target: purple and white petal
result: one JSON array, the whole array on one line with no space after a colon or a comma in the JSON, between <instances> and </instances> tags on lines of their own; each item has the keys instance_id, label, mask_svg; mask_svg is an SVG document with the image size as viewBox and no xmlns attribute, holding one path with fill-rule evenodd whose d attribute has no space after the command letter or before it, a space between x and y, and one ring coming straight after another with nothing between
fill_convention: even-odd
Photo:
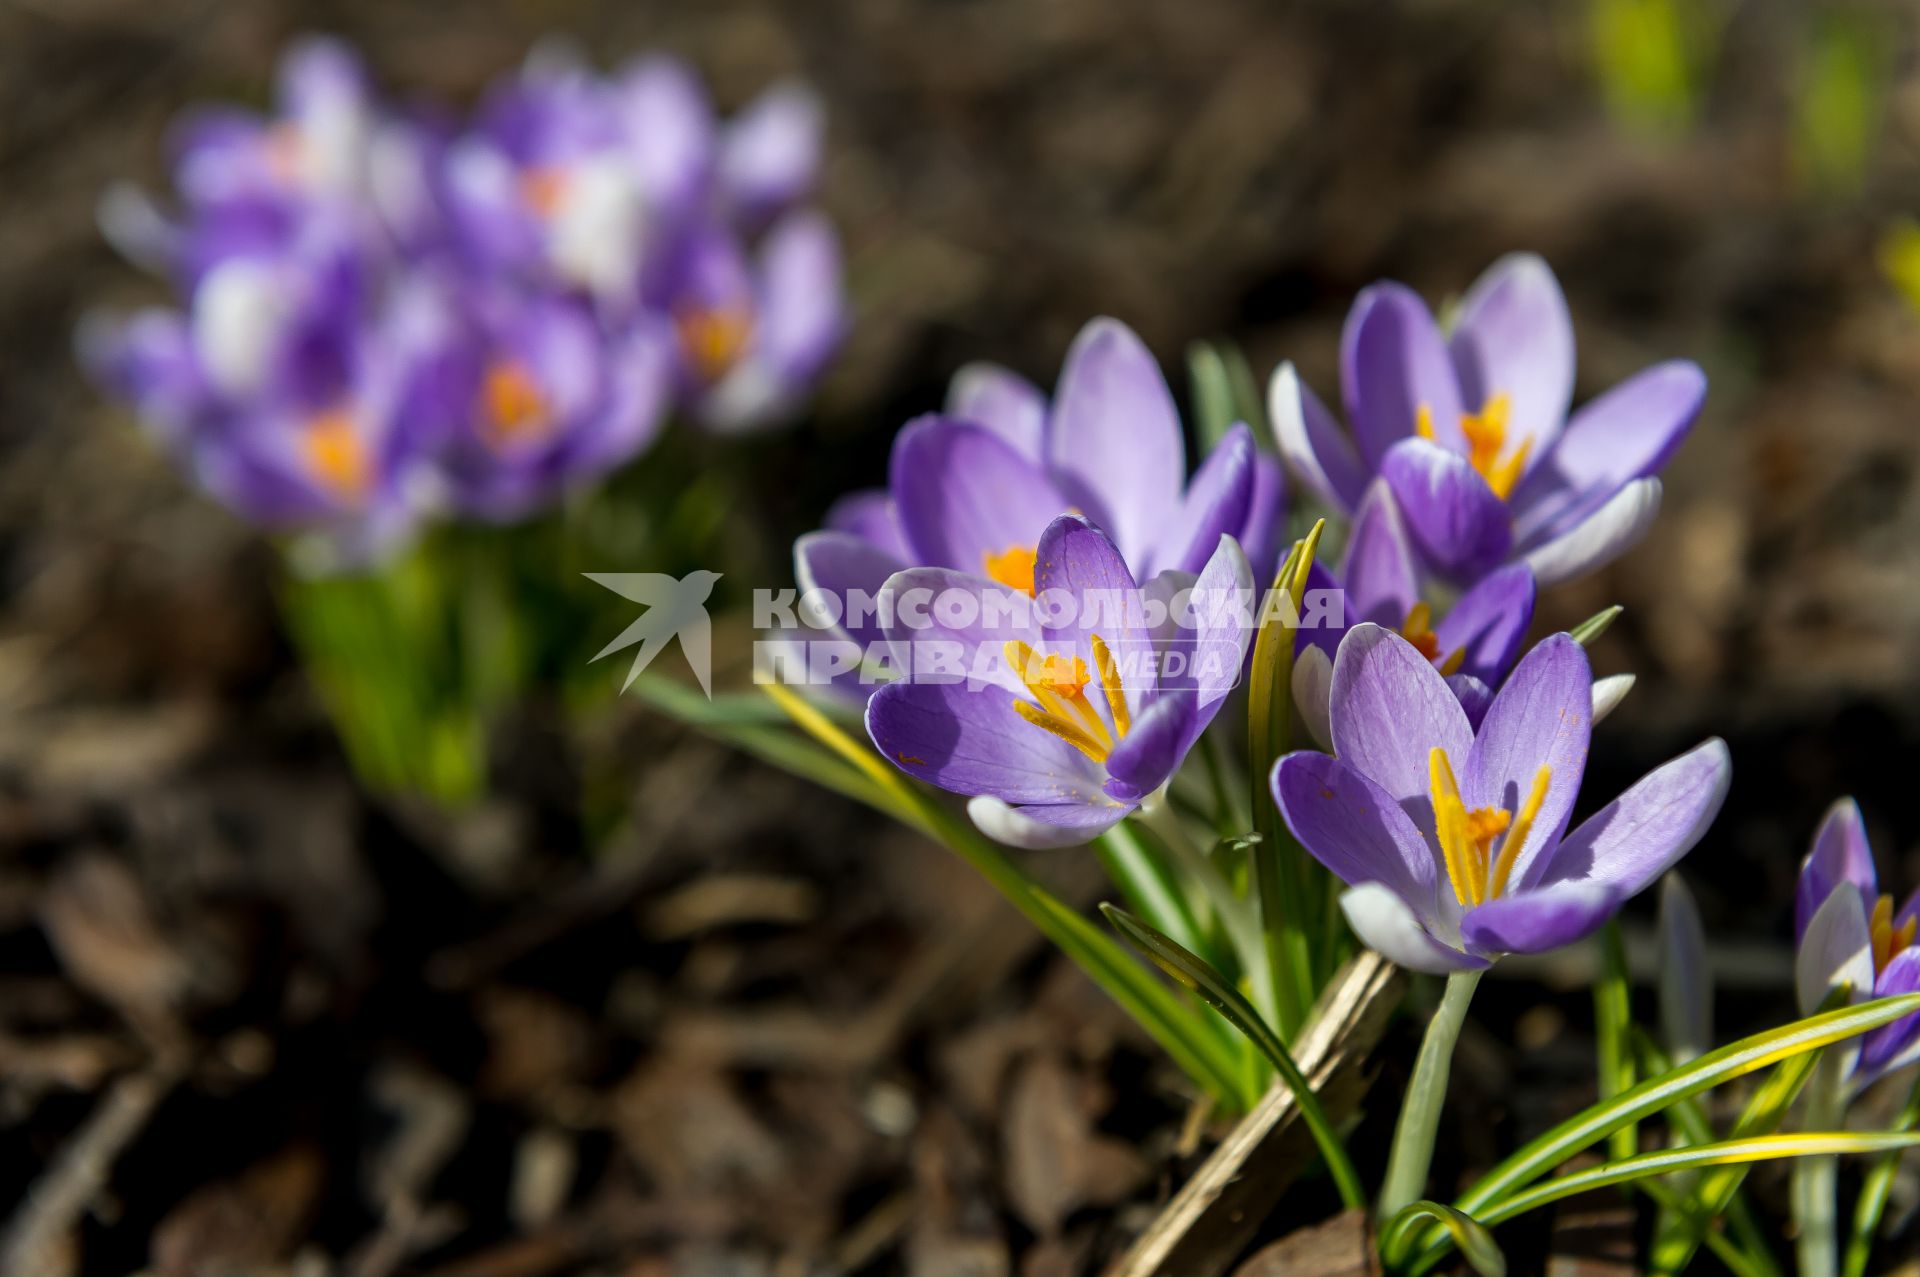
<instances>
[{"instance_id":1,"label":"purple and white petal","mask_svg":"<svg viewBox=\"0 0 1920 1277\"><path fill-rule=\"evenodd\" d=\"M1431 826L1430 753L1435 746L1446 751L1456 770L1465 765L1475 742L1462 705L1434 666L1398 633L1365 622L1349 630L1334 661L1331 697L1331 729L1338 757L1402 803L1422 829Z\"/></svg>"},{"instance_id":2,"label":"purple and white petal","mask_svg":"<svg viewBox=\"0 0 1920 1277\"><path fill-rule=\"evenodd\" d=\"M1068 742L1021 717L1013 708L1014 698L999 688L971 689L963 683L895 683L879 688L867 705L866 721L869 734L883 756L909 774L949 791L966 795L991 794L1013 804L1107 804L1104 770Z\"/></svg>"},{"instance_id":3,"label":"purple and white petal","mask_svg":"<svg viewBox=\"0 0 1920 1277\"><path fill-rule=\"evenodd\" d=\"M1039 466L1044 461L1043 450L1048 408L1044 394L1027 379L1000 365L977 361L963 366L950 381L944 412L949 417L982 426L1001 436L1016 451Z\"/></svg>"},{"instance_id":4,"label":"purple and white petal","mask_svg":"<svg viewBox=\"0 0 1920 1277\"><path fill-rule=\"evenodd\" d=\"M1496 687L1514 661L1530 627L1535 604L1536 587L1532 573L1524 564L1511 564L1488 575L1461 596L1434 630L1442 654L1466 652L1459 671Z\"/></svg>"},{"instance_id":5,"label":"purple and white petal","mask_svg":"<svg viewBox=\"0 0 1920 1277\"><path fill-rule=\"evenodd\" d=\"M1138 804L1168 780L1180 764L1193 738L1192 727L1197 714L1195 698L1189 693L1163 691L1152 698L1108 756L1104 765L1110 778L1104 790L1113 800Z\"/></svg>"},{"instance_id":6,"label":"purple and white petal","mask_svg":"<svg viewBox=\"0 0 1920 1277\"><path fill-rule=\"evenodd\" d=\"M722 190L749 218L770 217L804 195L814 182L820 163L824 137L824 109L818 94L803 84L789 81L766 90L727 124L720 144L719 175Z\"/></svg>"},{"instance_id":7,"label":"purple and white petal","mask_svg":"<svg viewBox=\"0 0 1920 1277\"><path fill-rule=\"evenodd\" d=\"M1155 538L1178 510L1185 463L1180 421L1172 395L1150 352L1130 328L1114 319L1090 321L1075 339L1062 369L1047 439L1047 455L1051 473L1070 504L1107 530L1130 562L1145 563Z\"/></svg>"},{"instance_id":8,"label":"purple and white petal","mask_svg":"<svg viewBox=\"0 0 1920 1277\"><path fill-rule=\"evenodd\" d=\"M1574 579L1611 561L1638 543L1649 531L1660 506L1663 486L1657 478L1644 478L1628 484L1587 517L1569 527L1556 538L1526 550L1522 556L1543 587Z\"/></svg>"},{"instance_id":9,"label":"purple and white petal","mask_svg":"<svg viewBox=\"0 0 1920 1277\"><path fill-rule=\"evenodd\" d=\"M893 554L851 533L827 530L801 536L794 545L795 581L803 594L816 591L835 600L842 619L839 629L866 649L887 639L872 612L861 615L850 624L850 606L866 600L878 599L893 575L901 571L903 565Z\"/></svg>"},{"instance_id":10,"label":"purple and white petal","mask_svg":"<svg viewBox=\"0 0 1920 1277\"><path fill-rule=\"evenodd\" d=\"M1167 571L1199 573L1216 550L1221 536L1238 534L1245 525L1254 493L1256 450L1251 430L1244 424L1236 424L1206 458L1192 478L1176 513L1155 544L1148 572Z\"/></svg>"},{"instance_id":11,"label":"purple and white petal","mask_svg":"<svg viewBox=\"0 0 1920 1277\"><path fill-rule=\"evenodd\" d=\"M1654 770L1589 818L1563 840L1544 866L1532 869L1541 886L1568 881L1601 881L1618 888L1624 898L1637 894L1691 850L1708 829L1724 801L1731 776L1730 758L1725 743L1715 737Z\"/></svg>"},{"instance_id":12,"label":"purple and white petal","mask_svg":"<svg viewBox=\"0 0 1920 1277\"><path fill-rule=\"evenodd\" d=\"M1034 547L1048 524L1071 504L1040 471L989 430L929 414L909 423L895 440L890 467L890 485L913 562L983 572L986 559L1018 547Z\"/></svg>"},{"instance_id":13,"label":"purple and white petal","mask_svg":"<svg viewBox=\"0 0 1920 1277\"><path fill-rule=\"evenodd\" d=\"M1255 451L1255 479L1246 519L1238 533L1238 538L1258 578L1265 582L1270 581L1279 568L1281 538L1286 516L1286 496L1283 470L1278 460L1265 452Z\"/></svg>"},{"instance_id":14,"label":"purple and white petal","mask_svg":"<svg viewBox=\"0 0 1920 1277\"><path fill-rule=\"evenodd\" d=\"M1920 1058L1920 1011L1865 1034L1860 1040L1858 1083L1863 1085L1878 1077L1898 1070ZM1878 976L1873 991L1874 997L1888 997L1920 992L1920 948L1908 947L1892 957Z\"/></svg>"},{"instance_id":15,"label":"purple and white petal","mask_svg":"<svg viewBox=\"0 0 1920 1277\"><path fill-rule=\"evenodd\" d=\"M1393 446L1382 460L1380 473L1391 488L1417 550L1438 573L1456 580L1473 580L1505 559L1512 544L1512 528L1507 506L1463 455L1422 439L1406 439Z\"/></svg>"},{"instance_id":16,"label":"purple and white petal","mask_svg":"<svg viewBox=\"0 0 1920 1277\"><path fill-rule=\"evenodd\" d=\"M891 660L903 675L919 681L959 681L976 688L989 684L1021 697L1027 696L1021 674L1006 657L1005 644L1013 640L1040 649L1046 641L1026 596L977 575L946 568L915 567L897 571L885 581L880 594L882 630L891 647Z\"/></svg>"},{"instance_id":17,"label":"purple and white petal","mask_svg":"<svg viewBox=\"0 0 1920 1277\"><path fill-rule=\"evenodd\" d=\"M1616 912L1626 897L1611 883L1588 881L1567 881L1536 889L1513 892L1469 909L1460 921L1463 937L1474 950L1487 954L1513 953L1532 954L1547 952L1588 937Z\"/></svg>"},{"instance_id":18,"label":"purple and white petal","mask_svg":"<svg viewBox=\"0 0 1920 1277\"><path fill-rule=\"evenodd\" d=\"M1345 406L1363 460L1378 470L1393 446L1415 435L1417 418L1422 407L1428 411L1437 441L1448 449L1465 447L1459 423L1464 407L1452 358L1429 309L1417 294L1400 284L1385 281L1363 290L1356 300L1343 329L1341 360Z\"/></svg>"},{"instance_id":19,"label":"purple and white petal","mask_svg":"<svg viewBox=\"0 0 1920 1277\"><path fill-rule=\"evenodd\" d=\"M755 341L755 356L769 366L777 380L789 384L813 378L841 340L848 322L839 242L830 222L821 214L804 212L785 217L769 231L759 256L760 294Z\"/></svg>"},{"instance_id":20,"label":"purple and white petal","mask_svg":"<svg viewBox=\"0 0 1920 1277\"><path fill-rule=\"evenodd\" d=\"M1296 652L1291 679L1291 688L1301 723L1315 742L1325 751L1333 752L1330 710L1333 663L1326 651L1317 645L1308 644Z\"/></svg>"},{"instance_id":21,"label":"purple and white petal","mask_svg":"<svg viewBox=\"0 0 1920 1277\"><path fill-rule=\"evenodd\" d=\"M1874 901L1879 893L1875 866L1859 806L1850 796L1833 802L1818 828L1810 850L1802 862L1796 883L1795 904L1795 929L1796 943L1803 937L1814 914L1841 882L1853 882L1864 900Z\"/></svg>"},{"instance_id":22,"label":"purple and white petal","mask_svg":"<svg viewBox=\"0 0 1920 1277\"><path fill-rule=\"evenodd\" d=\"M1795 966L1796 995L1801 1015L1813 1015L1834 989L1846 987L1849 1001L1858 1003L1872 996L1875 980L1870 928L1866 906L1856 886L1842 882L1815 913L1797 947Z\"/></svg>"},{"instance_id":23,"label":"purple and white petal","mask_svg":"<svg viewBox=\"0 0 1920 1277\"><path fill-rule=\"evenodd\" d=\"M1135 810L1134 804L1071 804L1015 806L989 794L973 797L967 805L968 815L980 831L997 842L1029 850L1046 850L1081 845L1092 841Z\"/></svg>"},{"instance_id":24,"label":"purple and white petal","mask_svg":"<svg viewBox=\"0 0 1920 1277\"><path fill-rule=\"evenodd\" d=\"M1596 726L1614 711L1632 689L1636 681L1636 676L1629 674L1619 674L1596 679L1593 685L1593 714L1592 723Z\"/></svg>"},{"instance_id":25,"label":"purple and white petal","mask_svg":"<svg viewBox=\"0 0 1920 1277\"><path fill-rule=\"evenodd\" d=\"M1430 933L1401 898L1381 883L1366 883L1350 889L1340 897L1341 908L1356 936L1367 946L1405 969L1437 975L1449 975L1458 971L1486 969L1488 960L1445 944Z\"/></svg>"},{"instance_id":26,"label":"purple and white petal","mask_svg":"<svg viewBox=\"0 0 1920 1277\"><path fill-rule=\"evenodd\" d=\"M1350 623L1367 621L1397 630L1407 622L1411 610L1419 600L1418 574L1411 546L1400 514L1386 483L1378 479L1369 486L1352 523L1340 578L1345 585L1347 614Z\"/></svg>"},{"instance_id":27,"label":"purple and white petal","mask_svg":"<svg viewBox=\"0 0 1920 1277\"><path fill-rule=\"evenodd\" d=\"M1495 697L1494 689L1481 679L1473 675L1462 673L1446 676L1446 682L1459 701L1473 730L1478 732Z\"/></svg>"},{"instance_id":28,"label":"purple and white petal","mask_svg":"<svg viewBox=\"0 0 1920 1277\"><path fill-rule=\"evenodd\" d=\"M1545 463L1565 421L1575 382L1575 338L1566 301L1548 264L1535 253L1513 253L1492 264L1468 292L1450 342L1465 404L1480 410L1496 395L1510 395L1507 448L1529 445L1529 467Z\"/></svg>"},{"instance_id":29,"label":"purple and white petal","mask_svg":"<svg viewBox=\"0 0 1920 1277\"><path fill-rule=\"evenodd\" d=\"M1273 796L1290 830L1306 850L1349 886L1379 882L1408 904L1417 916L1430 920L1438 917L1437 892L1441 875L1433 849L1394 797L1340 759L1312 751L1295 751L1277 761L1272 778Z\"/></svg>"},{"instance_id":30,"label":"purple and white petal","mask_svg":"<svg viewBox=\"0 0 1920 1277\"><path fill-rule=\"evenodd\" d=\"M847 532L861 538L905 565L909 554L891 496L885 489L866 489L847 494L830 505L822 524L828 530Z\"/></svg>"},{"instance_id":31,"label":"purple and white petal","mask_svg":"<svg viewBox=\"0 0 1920 1277\"><path fill-rule=\"evenodd\" d=\"M1525 655L1495 697L1477 733L1468 759L1455 759L1461 794L1469 808L1499 808L1517 814L1526 802L1541 767L1550 769L1545 799L1536 814L1527 841L1514 864L1512 881L1527 886L1539 880L1547 862L1544 856L1556 845L1572 812L1584 772L1591 728L1591 672L1583 647L1565 633L1545 639Z\"/></svg>"},{"instance_id":32,"label":"purple and white petal","mask_svg":"<svg viewBox=\"0 0 1920 1277\"><path fill-rule=\"evenodd\" d=\"M1278 367L1269 385L1269 411L1278 447L1293 475L1335 512L1350 515L1359 504L1370 476L1369 467L1362 462L1352 443L1313 391L1300 379L1290 361Z\"/></svg>"},{"instance_id":33,"label":"purple and white petal","mask_svg":"<svg viewBox=\"0 0 1920 1277\"><path fill-rule=\"evenodd\" d=\"M714 161L716 125L713 108L700 77L682 60L664 54L642 58L622 74L616 93L624 123L623 142L633 161L639 183L655 207L675 215L691 210L706 188Z\"/></svg>"}]
</instances>

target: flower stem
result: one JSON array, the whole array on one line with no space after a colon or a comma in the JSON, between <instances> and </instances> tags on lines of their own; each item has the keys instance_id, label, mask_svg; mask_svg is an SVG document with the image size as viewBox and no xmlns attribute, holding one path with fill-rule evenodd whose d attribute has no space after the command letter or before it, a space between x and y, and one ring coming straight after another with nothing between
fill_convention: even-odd
<instances>
[{"instance_id":1,"label":"flower stem","mask_svg":"<svg viewBox=\"0 0 1920 1277\"><path fill-rule=\"evenodd\" d=\"M1259 920L1250 902L1237 893L1203 848L1194 843L1162 790L1148 797L1139 807L1139 816L1165 846L1186 876L1198 885L1221 920L1242 972L1251 980L1256 1008L1272 1023L1277 1023L1274 991L1267 970Z\"/></svg>"},{"instance_id":2,"label":"flower stem","mask_svg":"<svg viewBox=\"0 0 1920 1277\"><path fill-rule=\"evenodd\" d=\"M1384 1222L1423 1196L1449 1079L1451 1058L1472 997L1483 972L1477 971L1457 972L1449 976L1441 1002L1428 1025L1396 1128L1385 1179L1375 1209L1375 1218Z\"/></svg>"},{"instance_id":3,"label":"flower stem","mask_svg":"<svg viewBox=\"0 0 1920 1277\"><path fill-rule=\"evenodd\" d=\"M1806 1157L1795 1164L1792 1179L1792 1209L1797 1235L1796 1245L1799 1277L1835 1277L1838 1271L1836 1222L1837 1156ZM1847 1053L1830 1048L1824 1053L1810 1087L1804 1128L1817 1131L1837 1129L1844 1115L1848 1080L1845 1069Z\"/></svg>"}]
</instances>

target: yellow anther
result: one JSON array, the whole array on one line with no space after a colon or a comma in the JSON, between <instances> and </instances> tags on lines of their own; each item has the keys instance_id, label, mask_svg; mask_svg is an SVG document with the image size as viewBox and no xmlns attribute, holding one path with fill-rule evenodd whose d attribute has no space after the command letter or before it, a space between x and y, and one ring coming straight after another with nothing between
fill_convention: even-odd
<instances>
[{"instance_id":1,"label":"yellow anther","mask_svg":"<svg viewBox=\"0 0 1920 1277\"><path fill-rule=\"evenodd\" d=\"M372 485L372 466L366 445L347 411L337 409L317 415L308 422L302 441L305 461L316 477L339 499L355 505L364 500Z\"/></svg>"},{"instance_id":2,"label":"yellow anther","mask_svg":"<svg viewBox=\"0 0 1920 1277\"><path fill-rule=\"evenodd\" d=\"M717 381L730 370L744 352L753 328L752 316L744 307L693 307L682 310L676 315L675 322L681 341L699 377L706 382Z\"/></svg>"},{"instance_id":3,"label":"yellow anther","mask_svg":"<svg viewBox=\"0 0 1920 1277\"><path fill-rule=\"evenodd\" d=\"M1096 665L1112 719L1116 738L1123 738L1130 729L1130 715L1126 702L1124 688L1119 678L1115 662L1108 646L1098 635L1090 635L1090 641Z\"/></svg>"},{"instance_id":4,"label":"yellow anther","mask_svg":"<svg viewBox=\"0 0 1920 1277\"><path fill-rule=\"evenodd\" d=\"M504 447L523 440L538 440L548 433L552 425L552 416L544 395L530 371L519 360L505 359L490 364L485 372L482 389L482 427L485 438L496 447Z\"/></svg>"},{"instance_id":5,"label":"yellow anther","mask_svg":"<svg viewBox=\"0 0 1920 1277\"><path fill-rule=\"evenodd\" d=\"M1897 929L1893 926L1894 902L1890 895L1879 895L1872 910L1870 924L1871 949L1876 974L1882 971L1895 955L1913 943L1920 918L1910 918Z\"/></svg>"},{"instance_id":6,"label":"yellow anther","mask_svg":"<svg viewBox=\"0 0 1920 1277\"><path fill-rule=\"evenodd\" d=\"M1467 459L1498 497L1508 499L1524 472L1533 441L1527 439L1505 457L1512 398L1503 392L1489 398L1478 413L1463 413L1458 423L1467 447ZM1415 433L1423 439L1436 440L1431 406L1422 403L1416 408Z\"/></svg>"},{"instance_id":7,"label":"yellow anther","mask_svg":"<svg viewBox=\"0 0 1920 1277\"><path fill-rule=\"evenodd\" d=\"M1490 878L1488 898L1497 898L1504 893L1519 854L1526 842L1547 794L1551 777L1551 768L1543 764L1537 771L1529 793L1522 806L1518 815L1506 829L1506 835Z\"/></svg>"},{"instance_id":8,"label":"yellow anther","mask_svg":"<svg viewBox=\"0 0 1920 1277\"><path fill-rule=\"evenodd\" d=\"M1104 762L1108 750L1073 723L1026 701L1014 700L1013 707L1018 714L1029 722L1065 740L1095 762Z\"/></svg>"},{"instance_id":9,"label":"yellow anther","mask_svg":"<svg viewBox=\"0 0 1920 1277\"><path fill-rule=\"evenodd\" d=\"M1428 661L1436 664L1444 676L1456 673L1464 662L1465 648L1457 649L1442 660L1438 637L1432 626L1432 615L1430 605L1420 601L1411 608L1400 632Z\"/></svg>"},{"instance_id":10,"label":"yellow anther","mask_svg":"<svg viewBox=\"0 0 1920 1277\"><path fill-rule=\"evenodd\" d=\"M998 554L983 553L983 571L988 578L998 583L1032 596L1035 590L1036 551L1034 547L1014 545Z\"/></svg>"},{"instance_id":11,"label":"yellow anther","mask_svg":"<svg viewBox=\"0 0 1920 1277\"><path fill-rule=\"evenodd\" d=\"M1448 758L1443 748L1434 747L1429 754L1430 788L1437 836L1448 875L1458 901L1464 906L1479 903L1479 898L1468 848L1467 814Z\"/></svg>"}]
</instances>

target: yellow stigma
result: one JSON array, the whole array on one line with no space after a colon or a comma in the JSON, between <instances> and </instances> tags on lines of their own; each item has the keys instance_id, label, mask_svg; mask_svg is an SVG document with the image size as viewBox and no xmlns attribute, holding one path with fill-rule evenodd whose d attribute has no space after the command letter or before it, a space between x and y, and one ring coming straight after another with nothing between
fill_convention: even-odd
<instances>
[{"instance_id":1,"label":"yellow stigma","mask_svg":"<svg viewBox=\"0 0 1920 1277\"><path fill-rule=\"evenodd\" d=\"M983 554L983 570L985 575L993 581L1032 596L1035 591L1036 550L1032 547L1013 545L997 555L989 552Z\"/></svg>"},{"instance_id":2,"label":"yellow stigma","mask_svg":"<svg viewBox=\"0 0 1920 1277\"><path fill-rule=\"evenodd\" d=\"M1920 924L1920 917L1911 917L1897 929L1893 926L1894 902L1891 896L1882 894L1878 897L1872 910L1870 925L1871 949L1876 975L1883 971L1893 956L1913 943Z\"/></svg>"},{"instance_id":3,"label":"yellow stigma","mask_svg":"<svg viewBox=\"0 0 1920 1277\"><path fill-rule=\"evenodd\" d=\"M1455 674L1464 662L1465 648L1458 649L1442 659L1439 641L1432 627L1431 608L1426 602L1418 602L1410 610L1400 632L1428 661L1437 665L1443 675Z\"/></svg>"},{"instance_id":4,"label":"yellow stigma","mask_svg":"<svg viewBox=\"0 0 1920 1277\"><path fill-rule=\"evenodd\" d=\"M366 446L356 429L349 413L340 408L316 415L307 423L301 443L305 462L317 479L341 501L356 505L364 501L372 485L372 467Z\"/></svg>"},{"instance_id":5,"label":"yellow stigma","mask_svg":"<svg viewBox=\"0 0 1920 1277\"><path fill-rule=\"evenodd\" d=\"M1467 457L1471 465L1486 481L1495 494L1504 500L1509 497L1524 472L1532 441L1524 441L1503 459L1506 446L1512 398L1504 392L1492 395L1477 413L1463 413L1458 423L1467 445ZM1436 436L1431 407L1422 403L1416 410L1416 431L1419 437L1432 441Z\"/></svg>"},{"instance_id":6,"label":"yellow stigma","mask_svg":"<svg viewBox=\"0 0 1920 1277\"><path fill-rule=\"evenodd\" d=\"M1026 720L1066 740L1095 762L1103 762L1130 727L1130 720L1110 649L1095 635L1091 643L1104 697L1112 718L1111 731L1084 691L1091 680L1085 661L1078 656L1038 655L1030 645L1016 640L1007 641L1003 650L1007 661L1037 704L1016 700L1013 708Z\"/></svg>"},{"instance_id":7,"label":"yellow stigma","mask_svg":"<svg viewBox=\"0 0 1920 1277\"><path fill-rule=\"evenodd\" d=\"M1524 847L1548 790L1551 768L1541 765L1517 816L1505 808L1466 808L1444 748L1434 747L1429 754L1430 790L1437 836L1455 897L1464 908L1495 900L1505 892L1520 850ZM1501 840L1497 853L1494 848L1495 840Z\"/></svg>"},{"instance_id":8,"label":"yellow stigma","mask_svg":"<svg viewBox=\"0 0 1920 1277\"><path fill-rule=\"evenodd\" d=\"M752 315L743 307L687 307L675 316L675 324L682 344L698 376L705 382L716 382L733 367L745 350L753 328Z\"/></svg>"},{"instance_id":9,"label":"yellow stigma","mask_svg":"<svg viewBox=\"0 0 1920 1277\"><path fill-rule=\"evenodd\" d=\"M482 431L489 443L500 448L524 440L536 440L545 436L553 426L552 415L544 395L526 366L515 360L500 360L489 365L484 376L482 391Z\"/></svg>"}]
</instances>

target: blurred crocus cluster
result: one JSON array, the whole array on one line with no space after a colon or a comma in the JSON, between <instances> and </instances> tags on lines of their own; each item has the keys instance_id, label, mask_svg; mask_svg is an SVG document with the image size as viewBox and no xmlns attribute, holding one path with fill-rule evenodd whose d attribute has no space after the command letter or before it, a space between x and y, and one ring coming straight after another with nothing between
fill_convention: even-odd
<instances>
[{"instance_id":1,"label":"blurred crocus cluster","mask_svg":"<svg viewBox=\"0 0 1920 1277\"><path fill-rule=\"evenodd\" d=\"M548 48L489 88L468 120L437 107L383 103L353 50L315 37L294 45L283 59L270 115L222 105L192 110L171 133L172 199L162 204L129 185L110 190L100 206L103 231L123 254L171 283L179 305L87 319L80 332L80 357L99 382L130 405L201 486L264 527L315 532L336 565L374 562L433 518L517 519L638 456L676 410L719 432L773 424L794 410L840 339L845 318L838 244L827 220L805 204L820 160L822 110L805 87L776 85L729 119L718 117L698 77L673 58L646 56L609 76Z\"/></svg>"}]
</instances>

